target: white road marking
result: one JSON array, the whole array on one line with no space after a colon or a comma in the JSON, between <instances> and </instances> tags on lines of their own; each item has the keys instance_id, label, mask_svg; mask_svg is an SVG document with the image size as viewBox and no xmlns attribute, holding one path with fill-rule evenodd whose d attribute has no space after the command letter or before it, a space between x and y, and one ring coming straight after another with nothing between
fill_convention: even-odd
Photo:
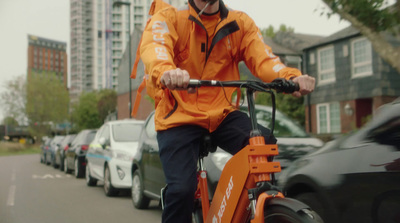
<instances>
[{"instance_id":1,"label":"white road marking","mask_svg":"<svg viewBox=\"0 0 400 223\"><path fill-rule=\"evenodd\" d=\"M14 182L15 182L16 178L16 174L17 173L13 172L11 177L11 181Z\"/></svg>"},{"instance_id":2,"label":"white road marking","mask_svg":"<svg viewBox=\"0 0 400 223\"><path fill-rule=\"evenodd\" d=\"M15 185L11 185L9 191L7 202L7 206L14 206L15 195L16 187Z\"/></svg>"},{"instance_id":3,"label":"white road marking","mask_svg":"<svg viewBox=\"0 0 400 223\"><path fill-rule=\"evenodd\" d=\"M34 174L33 176L32 174L32 178L35 179L51 179L60 178L58 179L65 178L69 178L72 176L68 175L62 175L58 174L52 175L53 174L48 174L42 175L44 176Z\"/></svg>"}]
</instances>

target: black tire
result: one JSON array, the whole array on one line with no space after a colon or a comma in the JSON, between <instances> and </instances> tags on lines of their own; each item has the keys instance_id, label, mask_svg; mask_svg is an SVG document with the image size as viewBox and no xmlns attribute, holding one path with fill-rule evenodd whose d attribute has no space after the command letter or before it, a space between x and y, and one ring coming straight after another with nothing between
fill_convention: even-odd
<instances>
[{"instance_id":1,"label":"black tire","mask_svg":"<svg viewBox=\"0 0 400 223\"><path fill-rule=\"evenodd\" d=\"M113 187L111 180L111 175L110 170L108 166L109 165L106 165L104 171L104 186L103 186L106 196L112 197L113 196L117 195L119 191L117 189Z\"/></svg>"},{"instance_id":2,"label":"black tire","mask_svg":"<svg viewBox=\"0 0 400 223\"><path fill-rule=\"evenodd\" d=\"M52 164L53 168L57 169L59 167L58 163L57 165L55 160L56 160L55 156L57 155L54 155L52 159L51 166Z\"/></svg>"},{"instance_id":3,"label":"black tire","mask_svg":"<svg viewBox=\"0 0 400 223\"><path fill-rule=\"evenodd\" d=\"M62 156L60 154L60 171L64 171L64 160Z\"/></svg>"},{"instance_id":4,"label":"black tire","mask_svg":"<svg viewBox=\"0 0 400 223\"><path fill-rule=\"evenodd\" d=\"M322 219L321 219L317 213L309 209L304 209L297 212L296 212L289 208L284 206L278 205L273 205L271 206L266 206L266 209L264 213L264 221L270 223L323 223Z\"/></svg>"},{"instance_id":5,"label":"black tire","mask_svg":"<svg viewBox=\"0 0 400 223\"><path fill-rule=\"evenodd\" d=\"M82 164L80 163L78 158L76 158L74 162L74 168L75 166L74 170L75 176L77 178L83 178L84 176L84 172Z\"/></svg>"},{"instance_id":6,"label":"black tire","mask_svg":"<svg viewBox=\"0 0 400 223\"><path fill-rule=\"evenodd\" d=\"M44 163L45 165L49 165L49 163L47 159L47 154L45 154L44 157Z\"/></svg>"},{"instance_id":7,"label":"black tire","mask_svg":"<svg viewBox=\"0 0 400 223\"><path fill-rule=\"evenodd\" d=\"M70 174L72 171L72 170L68 168L68 161L66 157L64 159L64 171L66 174Z\"/></svg>"},{"instance_id":8,"label":"black tire","mask_svg":"<svg viewBox=\"0 0 400 223\"><path fill-rule=\"evenodd\" d=\"M133 175L132 178L131 196L133 205L138 209L147 209L149 206L150 200L144 193L144 189L143 180L139 171L140 170L136 170Z\"/></svg>"},{"instance_id":9,"label":"black tire","mask_svg":"<svg viewBox=\"0 0 400 223\"><path fill-rule=\"evenodd\" d=\"M87 186L88 186L92 187L97 185L97 179L93 178L90 174L90 171L88 163L87 163L86 167L85 176Z\"/></svg>"},{"instance_id":10,"label":"black tire","mask_svg":"<svg viewBox=\"0 0 400 223\"><path fill-rule=\"evenodd\" d=\"M42 154L40 154L40 163L44 163L44 155Z\"/></svg>"},{"instance_id":11,"label":"black tire","mask_svg":"<svg viewBox=\"0 0 400 223\"><path fill-rule=\"evenodd\" d=\"M329 218L326 218L326 212L324 206L321 201L321 200L316 193L310 192L306 193L303 193L295 196L294 198L306 204L322 218L327 220Z\"/></svg>"}]
</instances>

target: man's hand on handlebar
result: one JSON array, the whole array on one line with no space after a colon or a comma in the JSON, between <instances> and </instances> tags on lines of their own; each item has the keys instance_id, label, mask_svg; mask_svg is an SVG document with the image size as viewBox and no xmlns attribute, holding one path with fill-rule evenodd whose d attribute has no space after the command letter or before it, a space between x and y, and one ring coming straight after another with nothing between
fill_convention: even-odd
<instances>
[{"instance_id":1,"label":"man's hand on handlebar","mask_svg":"<svg viewBox=\"0 0 400 223\"><path fill-rule=\"evenodd\" d=\"M160 79L161 84L162 84L166 87L171 90L182 90L187 89L189 94L190 93L195 93L197 89L193 88L188 88L190 77L189 73L185 70L182 70L178 68L164 72Z\"/></svg>"},{"instance_id":2,"label":"man's hand on handlebar","mask_svg":"<svg viewBox=\"0 0 400 223\"><path fill-rule=\"evenodd\" d=\"M315 78L305 74L300 76L293 78L292 81L299 84L300 90L293 93L292 95L296 97L300 97L304 95L306 95L314 91L315 85Z\"/></svg>"}]
</instances>

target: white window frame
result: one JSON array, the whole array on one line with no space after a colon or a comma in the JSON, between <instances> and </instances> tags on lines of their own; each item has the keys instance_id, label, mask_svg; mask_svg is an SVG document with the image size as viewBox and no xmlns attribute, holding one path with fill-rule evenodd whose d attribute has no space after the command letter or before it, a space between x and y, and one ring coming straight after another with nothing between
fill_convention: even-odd
<instances>
[{"instance_id":1,"label":"white window frame","mask_svg":"<svg viewBox=\"0 0 400 223\"><path fill-rule=\"evenodd\" d=\"M352 40L351 43L351 68L352 78L355 78L368 76L372 75L373 71L372 64L372 47L370 41L366 38L364 37L360 37L362 38L357 38ZM370 54L366 56L369 57L368 60L362 62L356 63L355 60L356 57L355 52L356 54L354 45L357 43L361 42L362 41L367 41L368 44L364 46L366 46L367 47L366 52ZM370 70L366 71L362 73L355 73L355 69L359 67L366 66L370 65Z\"/></svg>"},{"instance_id":2,"label":"white window frame","mask_svg":"<svg viewBox=\"0 0 400 223\"><path fill-rule=\"evenodd\" d=\"M317 104L316 108L317 118L317 133L320 134L340 133L341 133L340 112L340 103L338 102L333 102L331 103L327 103ZM334 104L339 106L339 127L338 131L334 131L332 130L333 124L332 126L331 108ZM320 112L320 108L322 107L326 107L326 115L327 115L326 120L327 124L326 122L326 132L321 132L321 127Z\"/></svg>"},{"instance_id":3,"label":"white window frame","mask_svg":"<svg viewBox=\"0 0 400 223\"><path fill-rule=\"evenodd\" d=\"M335 68L335 54L333 45L331 45L318 49L317 53L318 63L318 84L326 84L331 83L336 81ZM328 69L322 70L321 63L321 58L322 60L321 53L324 51L329 51L327 50L331 50L333 54L333 56L332 60L333 64L332 68ZM333 73L333 77L329 79L322 80L321 76L328 73Z\"/></svg>"}]
</instances>

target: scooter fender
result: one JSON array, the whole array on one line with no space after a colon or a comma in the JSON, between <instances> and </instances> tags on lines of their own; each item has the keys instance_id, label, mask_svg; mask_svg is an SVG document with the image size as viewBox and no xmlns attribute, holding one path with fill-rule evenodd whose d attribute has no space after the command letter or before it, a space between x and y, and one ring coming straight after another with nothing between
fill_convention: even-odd
<instances>
[{"instance_id":1,"label":"scooter fender","mask_svg":"<svg viewBox=\"0 0 400 223\"><path fill-rule=\"evenodd\" d=\"M305 204L297 200L290 198L285 198L281 192L273 191L267 191L267 192L260 194L257 200L257 204L256 211L254 219L251 220L251 223L255 223L264 222L264 208L265 206L270 207L276 205L287 207L295 212L297 212L304 209L309 209L309 207Z\"/></svg>"},{"instance_id":2,"label":"scooter fender","mask_svg":"<svg viewBox=\"0 0 400 223\"><path fill-rule=\"evenodd\" d=\"M276 205L283 206L287 207L295 212L297 212L304 209L309 209L310 207L300 201L290 198L285 197L283 198L278 197L276 198L269 199L266 201L266 205L271 206Z\"/></svg>"}]
</instances>

